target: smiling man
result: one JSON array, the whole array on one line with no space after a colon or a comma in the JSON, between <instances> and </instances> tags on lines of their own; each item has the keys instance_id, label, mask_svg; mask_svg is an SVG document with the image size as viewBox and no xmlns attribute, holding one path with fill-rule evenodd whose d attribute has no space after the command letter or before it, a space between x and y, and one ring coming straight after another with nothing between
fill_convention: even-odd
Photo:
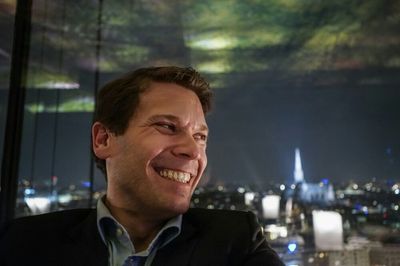
<instances>
[{"instance_id":1,"label":"smiling man","mask_svg":"<svg viewBox=\"0 0 400 266\"><path fill-rule=\"evenodd\" d=\"M196 209L190 209L190 200L207 164L206 152L208 129L205 117L210 108L211 94L208 84L197 72L190 68L168 67L156 67L139 69L109 83L99 92L92 131L93 150L99 168L104 171L107 181L107 191L105 196L99 200L95 210L74 210L18 219L7 228L0 242L0 265L200 265L283 265L276 253L269 247L253 214L248 212Z\"/></svg>"}]
</instances>

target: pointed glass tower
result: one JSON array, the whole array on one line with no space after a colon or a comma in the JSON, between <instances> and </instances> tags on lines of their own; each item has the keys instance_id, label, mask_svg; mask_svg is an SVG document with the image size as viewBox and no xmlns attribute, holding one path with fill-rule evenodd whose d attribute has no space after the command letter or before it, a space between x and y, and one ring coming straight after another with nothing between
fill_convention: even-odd
<instances>
[{"instance_id":1,"label":"pointed glass tower","mask_svg":"<svg viewBox=\"0 0 400 266\"><path fill-rule=\"evenodd\" d=\"M295 151L295 163L294 176L294 180L296 184L299 183L303 183L304 181L304 174L303 172L299 148L296 148Z\"/></svg>"}]
</instances>

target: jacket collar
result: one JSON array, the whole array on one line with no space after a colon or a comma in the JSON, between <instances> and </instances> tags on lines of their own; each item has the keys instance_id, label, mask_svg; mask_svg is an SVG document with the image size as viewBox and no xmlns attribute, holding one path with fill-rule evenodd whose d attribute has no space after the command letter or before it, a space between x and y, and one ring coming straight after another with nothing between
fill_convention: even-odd
<instances>
[{"instance_id":1,"label":"jacket collar","mask_svg":"<svg viewBox=\"0 0 400 266\"><path fill-rule=\"evenodd\" d=\"M61 257L68 258L62 265L74 265L78 266L82 265L97 265L104 266L108 265L108 251L106 246L102 240L97 227L97 217L96 210L94 209L89 211L87 217L80 223L71 229L67 234L70 238L63 244L65 245L60 252L65 254ZM193 265L191 259L199 239L197 236L201 234L203 225L195 219L190 210L182 217L182 226L180 235L165 246L158 250L152 265L157 266L180 265ZM177 254L172 257L171 254Z\"/></svg>"},{"instance_id":2,"label":"jacket collar","mask_svg":"<svg viewBox=\"0 0 400 266\"><path fill-rule=\"evenodd\" d=\"M202 231L202 225L195 220L190 213L191 213L190 209L186 214L183 215L181 232L179 236L167 245L157 251L157 253L152 265L158 266L179 265L190 265L192 256L198 242L198 236ZM176 254L175 256L171 256L171 254Z\"/></svg>"},{"instance_id":3,"label":"jacket collar","mask_svg":"<svg viewBox=\"0 0 400 266\"><path fill-rule=\"evenodd\" d=\"M64 251L69 253L62 257L68 257L70 260L64 265L108 265L108 251L106 246L102 240L98 231L97 226L96 218L97 218L95 209L90 210L86 218L80 223L76 226L71 229L68 233L70 240L65 243L66 247L65 247Z\"/></svg>"}]
</instances>

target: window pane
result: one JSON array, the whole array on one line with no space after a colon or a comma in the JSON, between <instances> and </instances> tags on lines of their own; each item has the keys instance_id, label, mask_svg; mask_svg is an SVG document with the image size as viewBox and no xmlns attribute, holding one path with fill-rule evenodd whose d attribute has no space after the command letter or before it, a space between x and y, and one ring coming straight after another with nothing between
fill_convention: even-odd
<instances>
[{"instance_id":1,"label":"window pane","mask_svg":"<svg viewBox=\"0 0 400 266\"><path fill-rule=\"evenodd\" d=\"M280 252L287 263L319 265L331 259L333 264L345 265L343 255L364 261L370 255L361 254L313 253L319 244L313 230L323 218L332 215L340 224L342 238L337 238L340 245L367 246L377 237L375 227L388 238L388 232L399 232L400 170L400 77L400 1L294 1L289 0L217 1L144 1L58 1L42 0L33 2L33 10L29 68L20 172L20 202L18 216L60 209L90 206L91 191L102 192L105 186L103 179L97 170L91 184L90 127L96 89L110 79L137 67L170 64L192 66L208 77L216 95L215 109L208 121L211 133L208 151L208 167L200 188L195 192L192 205L211 208L246 209L257 213L266 230L270 241ZM383 264L378 255L370 259L373 264Z\"/></svg>"},{"instance_id":2,"label":"window pane","mask_svg":"<svg viewBox=\"0 0 400 266\"><path fill-rule=\"evenodd\" d=\"M8 106L7 103L9 90L9 86L11 66L12 49L13 35L14 21L15 11L16 7L14 1L0 1L0 29L1 33L0 46L0 109L0 158L3 158L3 154L4 138L6 122L7 110ZM0 164L3 162L1 160Z\"/></svg>"},{"instance_id":3,"label":"window pane","mask_svg":"<svg viewBox=\"0 0 400 266\"><path fill-rule=\"evenodd\" d=\"M91 171L90 128L94 103L94 91L97 80L96 71L96 57L98 4L94 2L76 4L65 1L33 1L30 51L22 146L20 165L20 195L23 199L17 207L17 215L28 215L68 208L87 207L91 206L94 201L90 202L91 188L90 175ZM96 184L96 189L104 188L103 177Z\"/></svg>"}]
</instances>

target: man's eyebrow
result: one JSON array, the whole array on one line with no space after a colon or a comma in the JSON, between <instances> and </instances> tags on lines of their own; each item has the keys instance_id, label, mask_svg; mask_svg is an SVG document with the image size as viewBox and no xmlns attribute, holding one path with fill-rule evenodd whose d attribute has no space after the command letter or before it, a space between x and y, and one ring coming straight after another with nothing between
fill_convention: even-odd
<instances>
[{"instance_id":1,"label":"man's eyebrow","mask_svg":"<svg viewBox=\"0 0 400 266\"><path fill-rule=\"evenodd\" d=\"M153 121L156 120L162 120L164 119L172 121L176 123L179 123L180 121L179 117L175 116L176 115L166 114L162 114L158 115L154 115L149 118L149 120ZM209 129L207 125L205 124L201 124L197 129L200 131L209 131Z\"/></svg>"},{"instance_id":2,"label":"man's eyebrow","mask_svg":"<svg viewBox=\"0 0 400 266\"><path fill-rule=\"evenodd\" d=\"M199 126L198 130L201 131L207 131L208 133L209 129L208 126L205 124L203 124Z\"/></svg>"},{"instance_id":3,"label":"man's eyebrow","mask_svg":"<svg viewBox=\"0 0 400 266\"><path fill-rule=\"evenodd\" d=\"M147 120L160 120L164 119L169 120L176 122L179 122L179 118L177 116L168 114L162 114L158 115L154 115L152 116Z\"/></svg>"}]
</instances>

